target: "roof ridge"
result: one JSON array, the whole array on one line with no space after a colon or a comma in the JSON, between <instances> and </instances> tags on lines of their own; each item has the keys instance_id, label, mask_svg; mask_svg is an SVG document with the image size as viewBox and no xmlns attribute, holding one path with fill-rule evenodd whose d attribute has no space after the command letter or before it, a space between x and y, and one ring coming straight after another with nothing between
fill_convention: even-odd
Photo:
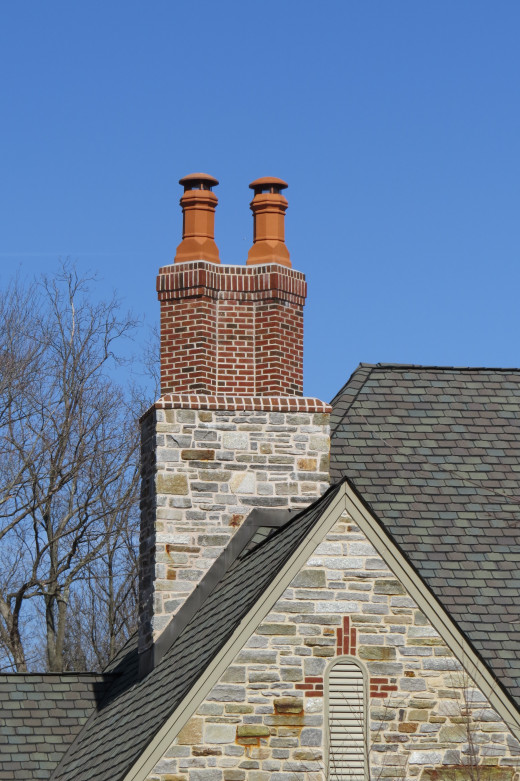
<instances>
[{"instance_id":1,"label":"roof ridge","mask_svg":"<svg viewBox=\"0 0 520 781\"><path fill-rule=\"evenodd\" d=\"M360 384L347 406L341 418L334 424L332 417L331 419L330 436L332 440L339 426L343 423L354 403L356 402L361 391L370 377L373 370L373 366L369 364L359 364L351 376L345 384L331 401L331 405L334 410L334 405L337 399L341 398L344 392L357 375L363 373L364 375Z\"/></svg>"},{"instance_id":2,"label":"roof ridge","mask_svg":"<svg viewBox=\"0 0 520 781\"><path fill-rule=\"evenodd\" d=\"M467 366L445 365L427 364L391 363L392 362L365 363L361 362L357 367L356 371L361 368L378 369L395 369L397 370L412 369L446 371L476 371L499 372L510 373L508 372L520 373L520 367L504 367L482 366Z\"/></svg>"},{"instance_id":3,"label":"roof ridge","mask_svg":"<svg viewBox=\"0 0 520 781\"><path fill-rule=\"evenodd\" d=\"M330 402L330 406L334 406L336 399L340 398L345 390L356 377L357 375L368 371L367 375L368 377L371 371L377 364L359 363L358 365L350 375L346 382L343 385L336 393Z\"/></svg>"}]
</instances>

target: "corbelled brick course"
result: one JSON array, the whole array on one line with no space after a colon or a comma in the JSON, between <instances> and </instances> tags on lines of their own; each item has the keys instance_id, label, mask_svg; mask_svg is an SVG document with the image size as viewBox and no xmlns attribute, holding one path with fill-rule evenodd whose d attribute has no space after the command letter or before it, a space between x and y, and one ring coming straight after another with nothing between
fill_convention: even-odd
<instances>
[{"instance_id":1,"label":"corbelled brick course","mask_svg":"<svg viewBox=\"0 0 520 781\"><path fill-rule=\"evenodd\" d=\"M331 410L330 405L318 399L310 397L240 396L209 396L194 394L187 395L183 394L172 393L162 396L154 405L155 409L181 409L204 410L253 411L288 412L300 412L330 414Z\"/></svg>"}]
</instances>

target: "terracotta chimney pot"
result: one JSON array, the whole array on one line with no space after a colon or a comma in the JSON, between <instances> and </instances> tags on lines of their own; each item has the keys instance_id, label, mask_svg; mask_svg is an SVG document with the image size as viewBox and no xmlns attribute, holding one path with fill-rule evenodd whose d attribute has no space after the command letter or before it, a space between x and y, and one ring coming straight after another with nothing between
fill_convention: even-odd
<instances>
[{"instance_id":1,"label":"terracotta chimney pot","mask_svg":"<svg viewBox=\"0 0 520 781\"><path fill-rule=\"evenodd\" d=\"M249 251L246 265L252 265L268 263L277 263L291 268L290 254L285 244L284 221L288 202L280 192L289 185L281 179L273 177L263 177L252 182L249 186L254 192L254 196L250 206L253 213L254 225L253 245Z\"/></svg>"},{"instance_id":2,"label":"terracotta chimney pot","mask_svg":"<svg viewBox=\"0 0 520 781\"><path fill-rule=\"evenodd\" d=\"M218 180L204 173L194 173L180 179L179 183L184 186L184 193L179 202L183 211L183 239L177 248L174 263L198 260L203 260L217 264L220 263L219 252L214 240L214 217L218 200L211 187L218 185Z\"/></svg>"}]
</instances>

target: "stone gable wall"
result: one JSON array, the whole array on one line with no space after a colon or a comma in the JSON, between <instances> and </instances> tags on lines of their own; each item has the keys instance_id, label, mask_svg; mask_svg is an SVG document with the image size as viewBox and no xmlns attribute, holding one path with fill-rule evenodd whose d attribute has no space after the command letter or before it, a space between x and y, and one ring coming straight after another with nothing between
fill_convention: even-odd
<instances>
[{"instance_id":1,"label":"stone gable wall","mask_svg":"<svg viewBox=\"0 0 520 781\"><path fill-rule=\"evenodd\" d=\"M408 779L456 781L511 781L519 778L520 746L480 691L476 689L431 624L350 519L345 517L327 536L197 710L150 775L147 781L320 781L326 778L326 738L323 689L326 670L338 656L353 655L366 669L369 682L369 749L370 779Z\"/></svg>"},{"instance_id":2,"label":"stone gable wall","mask_svg":"<svg viewBox=\"0 0 520 781\"><path fill-rule=\"evenodd\" d=\"M155 409L143 420L142 480L140 560L140 651L148 648L183 603L253 508L301 509L323 494L329 483L329 414L319 412L282 412L263 410L216 411L204 409Z\"/></svg>"}]
</instances>

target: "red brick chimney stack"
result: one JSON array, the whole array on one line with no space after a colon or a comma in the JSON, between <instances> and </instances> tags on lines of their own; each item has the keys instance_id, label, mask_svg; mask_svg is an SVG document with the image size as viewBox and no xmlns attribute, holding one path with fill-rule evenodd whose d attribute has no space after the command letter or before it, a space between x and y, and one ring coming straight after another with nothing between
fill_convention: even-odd
<instances>
[{"instance_id":1,"label":"red brick chimney stack","mask_svg":"<svg viewBox=\"0 0 520 781\"><path fill-rule=\"evenodd\" d=\"M218 185L218 180L204 173L193 173L179 180L180 184L184 186L184 193L180 200L180 204L183 210L183 239L177 248L175 259L176 263L203 259L211 263L220 264L218 249L214 240L214 223L215 211L218 201L217 197L212 191L212 187Z\"/></svg>"},{"instance_id":2,"label":"red brick chimney stack","mask_svg":"<svg viewBox=\"0 0 520 781\"><path fill-rule=\"evenodd\" d=\"M289 186L284 180L273 177L264 177L256 180L248 186L254 191L254 196L250 206L253 213L254 229L253 245L249 251L246 265L251 265L267 263L277 263L291 268L291 264L289 252L285 244L285 213L288 206L287 200L280 192Z\"/></svg>"},{"instance_id":3,"label":"red brick chimney stack","mask_svg":"<svg viewBox=\"0 0 520 781\"><path fill-rule=\"evenodd\" d=\"M306 282L303 274L292 269L289 253L284 242L284 218L288 203L280 191L288 186L283 180L270 177L259 179L251 184L255 194L251 203L254 219L254 243L245 266L221 265L214 239L214 213L218 200L210 188L219 182L206 174L192 174L180 180L185 190L180 202L184 216L183 240L177 250L174 264L160 269L157 281L158 296L161 303L161 394L194 394L202 396L264 397L303 396L303 308L306 296Z\"/></svg>"}]
</instances>

